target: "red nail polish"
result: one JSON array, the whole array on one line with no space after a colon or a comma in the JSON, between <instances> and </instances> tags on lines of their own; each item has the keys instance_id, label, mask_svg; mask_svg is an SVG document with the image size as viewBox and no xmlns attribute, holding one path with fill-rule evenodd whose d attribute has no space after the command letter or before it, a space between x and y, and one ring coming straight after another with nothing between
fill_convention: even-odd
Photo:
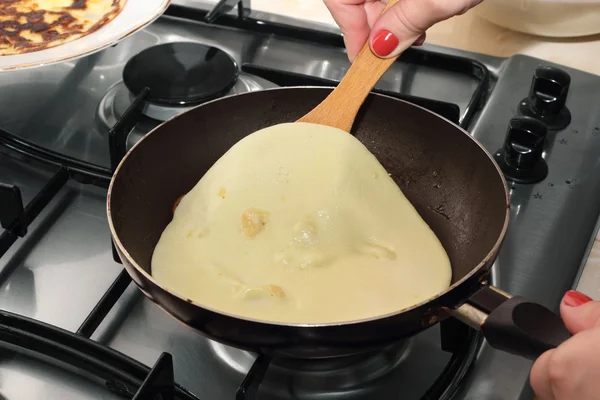
<instances>
[{"instance_id":1,"label":"red nail polish","mask_svg":"<svg viewBox=\"0 0 600 400\"><path fill-rule=\"evenodd\" d=\"M390 32L386 30L382 30L373 37L372 44L372 48L375 53L379 56L383 57L387 56L393 52L397 48L399 41L397 37Z\"/></svg>"},{"instance_id":2,"label":"red nail polish","mask_svg":"<svg viewBox=\"0 0 600 400\"><path fill-rule=\"evenodd\" d=\"M425 34L423 34L411 45L414 46L422 46L426 39L426 38Z\"/></svg>"},{"instance_id":3,"label":"red nail polish","mask_svg":"<svg viewBox=\"0 0 600 400\"><path fill-rule=\"evenodd\" d=\"M592 299L586 295L577 291L569 291L565 294L564 299L564 304L571 307L575 307L580 306L588 302L592 301Z\"/></svg>"}]
</instances>

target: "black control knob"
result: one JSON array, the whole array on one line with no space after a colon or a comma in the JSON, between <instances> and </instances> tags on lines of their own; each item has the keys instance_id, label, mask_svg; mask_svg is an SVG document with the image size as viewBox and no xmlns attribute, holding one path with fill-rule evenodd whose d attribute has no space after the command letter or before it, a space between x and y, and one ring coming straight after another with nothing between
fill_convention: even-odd
<instances>
[{"instance_id":1,"label":"black control knob","mask_svg":"<svg viewBox=\"0 0 600 400\"><path fill-rule=\"evenodd\" d=\"M524 118L515 118L510 121L504 146L505 154L505 159L508 165L515 169L528 170L534 167L537 162L541 159L545 138L547 134L547 130L545 126L537 121L526 117Z\"/></svg>"},{"instance_id":2,"label":"black control knob","mask_svg":"<svg viewBox=\"0 0 600 400\"><path fill-rule=\"evenodd\" d=\"M507 179L520 183L535 183L545 179L548 173L548 167L546 162L542 157L544 145L548 130L545 124L533 118L525 116L519 116L510 120L503 148L496 153L495 159L503 171Z\"/></svg>"},{"instance_id":3,"label":"black control knob","mask_svg":"<svg viewBox=\"0 0 600 400\"><path fill-rule=\"evenodd\" d=\"M520 115L524 115L541 120L547 125L549 129L556 130L563 129L570 124L571 116L569 111L565 104L567 99L571 80L570 76L564 71L560 69L552 67L545 66L536 68L532 81L528 97L521 101L518 111Z\"/></svg>"}]
</instances>

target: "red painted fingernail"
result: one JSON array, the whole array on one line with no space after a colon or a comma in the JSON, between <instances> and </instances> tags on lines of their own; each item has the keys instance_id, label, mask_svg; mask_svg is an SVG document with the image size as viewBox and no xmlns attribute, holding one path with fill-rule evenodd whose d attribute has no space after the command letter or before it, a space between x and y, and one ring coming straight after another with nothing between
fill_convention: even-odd
<instances>
[{"instance_id":1,"label":"red painted fingernail","mask_svg":"<svg viewBox=\"0 0 600 400\"><path fill-rule=\"evenodd\" d=\"M564 299L564 304L571 307L575 307L580 306L588 302L592 301L592 299L586 295L577 291L569 291L565 294Z\"/></svg>"},{"instance_id":2,"label":"red painted fingernail","mask_svg":"<svg viewBox=\"0 0 600 400\"><path fill-rule=\"evenodd\" d=\"M372 44L372 49L378 56L383 57L390 55L397 47L399 43L399 39L390 32L386 30L382 30L373 37Z\"/></svg>"},{"instance_id":3,"label":"red painted fingernail","mask_svg":"<svg viewBox=\"0 0 600 400\"><path fill-rule=\"evenodd\" d=\"M414 46L422 46L426 39L425 35L423 34L411 45Z\"/></svg>"}]
</instances>

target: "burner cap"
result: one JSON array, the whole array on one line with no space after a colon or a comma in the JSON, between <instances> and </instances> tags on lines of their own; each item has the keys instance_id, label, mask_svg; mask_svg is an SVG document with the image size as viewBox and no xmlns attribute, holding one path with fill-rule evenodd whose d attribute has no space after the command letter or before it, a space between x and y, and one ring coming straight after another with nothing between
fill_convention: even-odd
<instances>
[{"instance_id":1,"label":"burner cap","mask_svg":"<svg viewBox=\"0 0 600 400\"><path fill-rule=\"evenodd\" d=\"M123 73L123 81L130 92L135 96L140 94L144 87L148 87L150 91L148 101L154 103L173 106L188 106L211 100L228 92L234 85L238 77L238 68L234 60L226 53L218 48L206 46L201 44L185 42L181 43L169 43L155 46L145 49L130 59L125 66Z\"/></svg>"}]
</instances>

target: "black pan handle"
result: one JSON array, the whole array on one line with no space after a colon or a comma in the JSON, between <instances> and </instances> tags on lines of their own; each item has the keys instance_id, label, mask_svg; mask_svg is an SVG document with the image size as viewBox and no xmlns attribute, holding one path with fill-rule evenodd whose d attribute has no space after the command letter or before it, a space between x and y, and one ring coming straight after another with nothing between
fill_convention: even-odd
<instances>
[{"instance_id":1,"label":"black pan handle","mask_svg":"<svg viewBox=\"0 0 600 400\"><path fill-rule=\"evenodd\" d=\"M571 336L560 316L540 304L529 301L519 296L512 296L494 287L487 286L482 288L460 307L450 312L452 316L482 332L491 346L499 350L534 360L546 351L557 347Z\"/></svg>"}]
</instances>

